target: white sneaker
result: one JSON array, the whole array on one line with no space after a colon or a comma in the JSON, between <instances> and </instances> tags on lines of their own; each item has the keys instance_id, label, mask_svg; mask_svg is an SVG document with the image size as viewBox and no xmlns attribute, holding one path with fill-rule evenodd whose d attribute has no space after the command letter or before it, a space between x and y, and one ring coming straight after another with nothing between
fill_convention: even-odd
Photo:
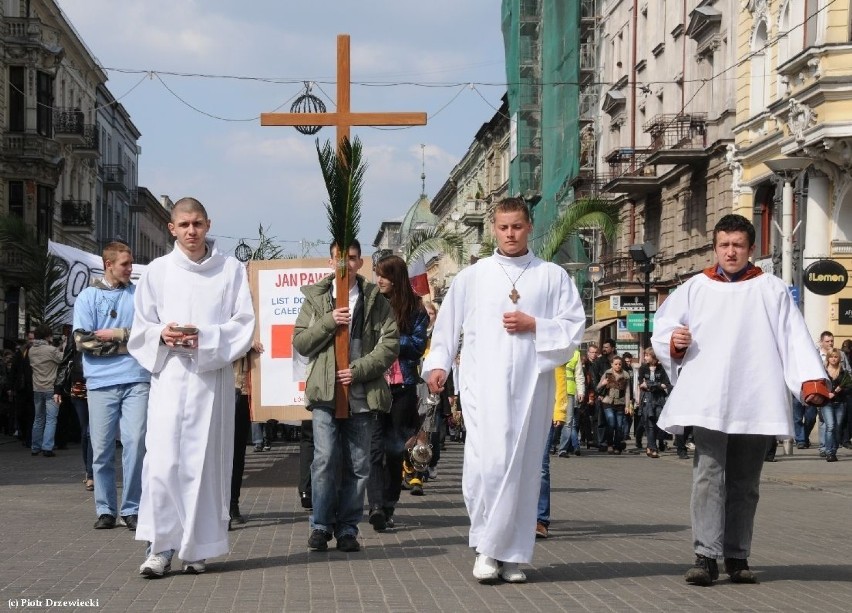
<instances>
[{"instance_id":1,"label":"white sneaker","mask_svg":"<svg viewBox=\"0 0 852 613\"><path fill-rule=\"evenodd\" d=\"M687 442L686 444L686 448L691 451L694 451L695 449L695 444L692 442Z\"/></svg>"},{"instance_id":2,"label":"white sneaker","mask_svg":"<svg viewBox=\"0 0 852 613\"><path fill-rule=\"evenodd\" d=\"M527 578L524 572L519 569L519 563L512 563L504 562L499 570L499 575L502 580L511 583L521 583L526 582Z\"/></svg>"},{"instance_id":3,"label":"white sneaker","mask_svg":"<svg viewBox=\"0 0 852 613\"><path fill-rule=\"evenodd\" d=\"M182 568L182 572L185 574L200 574L206 572L206 565L205 560L197 560L199 561L184 562Z\"/></svg>"},{"instance_id":4,"label":"white sneaker","mask_svg":"<svg viewBox=\"0 0 852 613\"><path fill-rule=\"evenodd\" d=\"M438 472L437 467L428 467L427 469L428 479L431 480L437 479Z\"/></svg>"},{"instance_id":5,"label":"white sneaker","mask_svg":"<svg viewBox=\"0 0 852 613\"><path fill-rule=\"evenodd\" d=\"M499 569L497 560L481 554L477 556L473 571L473 575L479 582L484 583L495 581L499 578Z\"/></svg>"},{"instance_id":6,"label":"white sneaker","mask_svg":"<svg viewBox=\"0 0 852 613\"><path fill-rule=\"evenodd\" d=\"M171 552L163 552L149 555L144 563L140 566L139 573L144 576L151 577L161 577L170 570L172 556Z\"/></svg>"}]
</instances>

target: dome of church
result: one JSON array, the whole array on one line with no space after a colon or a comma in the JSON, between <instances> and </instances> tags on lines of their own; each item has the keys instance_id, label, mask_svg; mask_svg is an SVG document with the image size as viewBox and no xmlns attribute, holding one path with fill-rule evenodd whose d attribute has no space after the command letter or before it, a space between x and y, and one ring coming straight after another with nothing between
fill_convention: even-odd
<instances>
[{"instance_id":1,"label":"dome of church","mask_svg":"<svg viewBox=\"0 0 852 613\"><path fill-rule=\"evenodd\" d=\"M430 199L423 192L404 216L400 230L400 235L404 242L406 237L414 231L435 226L439 218L430 211Z\"/></svg>"}]
</instances>

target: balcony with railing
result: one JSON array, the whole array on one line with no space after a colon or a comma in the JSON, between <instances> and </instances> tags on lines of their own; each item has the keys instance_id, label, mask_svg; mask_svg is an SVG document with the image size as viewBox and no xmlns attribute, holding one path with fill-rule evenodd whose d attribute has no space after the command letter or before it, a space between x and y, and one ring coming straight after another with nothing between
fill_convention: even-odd
<instances>
[{"instance_id":1,"label":"balcony with railing","mask_svg":"<svg viewBox=\"0 0 852 613\"><path fill-rule=\"evenodd\" d=\"M466 200L461 211L461 222L467 225L482 225L486 219L487 211L487 202L484 200L475 200Z\"/></svg>"},{"instance_id":2,"label":"balcony with railing","mask_svg":"<svg viewBox=\"0 0 852 613\"><path fill-rule=\"evenodd\" d=\"M601 199L608 200L613 198L615 194L603 190L604 185L608 182L609 178L608 174L601 175L592 168L582 168L577 176L572 179L570 183L573 188L575 200L588 199Z\"/></svg>"},{"instance_id":3,"label":"balcony with railing","mask_svg":"<svg viewBox=\"0 0 852 613\"><path fill-rule=\"evenodd\" d=\"M110 191L116 191L124 193L128 193L128 188L126 184L126 172L123 166L116 164L111 164L102 166L102 177L104 189Z\"/></svg>"},{"instance_id":4,"label":"balcony with railing","mask_svg":"<svg viewBox=\"0 0 852 613\"><path fill-rule=\"evenodd\" d=\"M33 133L20 134L5 134L0 142L0 156L40 160L46 162L54 163L60 154L60 146L55 140Z\"/></svg>"},{"instance_id":5,"label":"balcony with railing","mask_svg":"<svg viewBox=\"0 0 852 613\"><path fill-rule=\"evenodd\" d=\"M609 152L604 158L610 167L610 172L603 177L604 182L603 191L614 193L637 194L645 194L659 191L660 187L655 167L648 163L648 157L651 151L647 148L640 148L620 147Z\"/></svg>"},{"instance_id":6,"label":"balcony with railing","mask_svg":"<svg viewBox=\"0 0 852 613\"><path fill-rule=\"evenodd\" d=\"M84 140L85 114L80 109L58 108L53 110L54 139L63 144L75 145L82 144Z\"/></svg>"},{"instance_id":7,"label":"balcony with railing","mask_svg":"<svg viewBox=\"0 0 852 613\"><path fill-rule=\"evenodd\" d=\"M652 164L692 164L704 161L710 156L706 149L707 121L707 113L687 113L685 114L660 114L653 117L644 124L643 131L651 136L651 153L647 161Z\"/></svg>"},{"instance_id":8,"label":"balcony with railing","mask_svg":"<svg viewBox=\"0 0 852 613\"><path fill-rule=\"evenodd\" d=\"M5 282L15 279L19 279L28 275L26 263L27 259L23 250L16 246L8 244L4 247L0 248L0 264Z\"/></svg>"},{"instance_id":9,"label":"balcony with railing","mask_svg":"<svg viewBox=\"0 0 852 613\"><path fill-rule=\"evenodd\" d=\"M628 282L631 278L631 272L634 264L631 258L625 255L620 255L603 259L599 262L603 265L604 275L598 285L603 288Z\"/></svg>"},{"instance_id":10,"label":"balcony with railing","mask_svg":"<svg viewBox=\"0 0 852 613\"><path fill-rule=\"evenodd\" d=\"M95 159L100 155L99 146L99 132L96 125L92 124L85 124L83 130L83 140L78 144L73 145L72 150L74 154L82 158Z\"/></svg>"},{"instance_id":11,"label":"balcony with railing","mask_svg":"<svg viewBox=\"0 0 852 613\"><path fill-rule=\"evenodd\" d=\"M83 200L76 200L66 199L61 202L61 222L64 227L69 230L81 230L86 231L91 229L93 220L91 202Z\"/></svg>"}]
</instances>

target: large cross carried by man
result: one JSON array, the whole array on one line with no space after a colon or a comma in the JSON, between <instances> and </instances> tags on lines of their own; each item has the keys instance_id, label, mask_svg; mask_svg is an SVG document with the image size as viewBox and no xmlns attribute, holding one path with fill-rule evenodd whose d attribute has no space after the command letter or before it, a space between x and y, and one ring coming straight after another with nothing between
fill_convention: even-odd
<instances>
[{"instance_id":1,"label":"large cross carried by man","mask_svg":"<svg viewBox=\"0 0 852 613\"><path fill-rule=\"evenodd\" d=\"M350 36L341 33L337 37L337 65L336 112L320 112L262 113L261 126L336 126L337 164L345 169L352 161L345 158L344 151L352 152L349 141L351 126L405 126L424 125L428 122L426 112L352 112L350 105L351 72L350 55ZM336 268L336 304L337 308L348 307L348 275L345 263L350 245L339 237L333 237L338 246L338 260ZM338 370L347 368L349 363L349 329L345 326L339 326L335 338L335 356ZM335 417L340 418L348 417L348 387L337 384ZM336 203L331 202L332 209Z\"/></svg>"}]
</instances>

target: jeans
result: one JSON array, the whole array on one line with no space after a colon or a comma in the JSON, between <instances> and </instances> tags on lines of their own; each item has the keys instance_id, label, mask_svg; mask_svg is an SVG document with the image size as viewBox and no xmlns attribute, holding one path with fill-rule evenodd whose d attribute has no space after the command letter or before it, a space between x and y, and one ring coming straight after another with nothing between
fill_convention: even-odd
<instances>
[{"instance_id":1,"label":"jeans","mask_svg":"<svg viewBox=\"0 0 852 613\"><path fill-rule=\"evenodd\" d=\"M540 495L537 509L537 521L545 526L549 526L550 522L550 456L549 451L555 431L555 427L551 424L548 434L542 461Z\"/></svg>"},{"instance_id":2,"label":"jeans","mask_svg":"<svg viewBox=\"0 0 852 613\"><path fill-rule=\"evenodd\" d=\"M691 515L695 553L714 559L730 558L747 559L750 553L755 513L759 497L759 480L770 437L763 435L729 434L694 426L693 433L695 448L693 464L693 484L691 502Z\"/></svg>"},{"instance_id":3,"label":"jeans","mask_svg":"<svg viewBox=\"0 0 852 613\"><path fill-rule=\"evenodd\" d=\"M93 454L93 470L95 485L96 515L108 514L116 517L119 510L121 516L137 515L142 487L141 480L142 466L145 453L145 438L147 427L147 409L150 384L145 381L87 390L90 422L89 423ZM116 438L120 434L122 446L122 471L123 475L122 498L119 508L116 501L117 497L115 458Z\"/></svg>"},{"instance_id":4,"label":"jeans","mask_svg":"<svg viewBox=\"0 0 852 613\"><path fill-rule=\"evenodd\" d=\"M845 402L829 402L821 409L825 426L825 449L826 455L835 455L840 444L840 427L843 422L846 411L846 407Z\"/></svg>"},{"instance_id":5,"label":"jeans","mask_svg":"<svg viewBox=\"0 0 852 613\"><path fill-rule=\"evenodd\" d=\"M605 433L605 443L617 449L621 449L624 429L624 421L625 415L623 406L609 405L603 405L603 410L606 424Z\"/></svg>"},{"instance_id":6,"label":"jeans","mask_svg":"<svg viewBox=\"0 0 852 613\"><path fill-rule=\"evenodd\" d=\"M34 413L31 442L33 452L53 450L59 407L53 400L53 391L33 391Z\"/></svg>"},{"instance_id":7,"label":"jeans","mask_svg":"<svg viewBox=\"0 0 852 613\"><path fill-rule=\"evenodd\" d=\"M577 408L575 396L569 394L566 415L566 420L564 425L561 430L561 435L559 439L558 452L563 452L567 453L571 450L579 449L579 435L577 425Z\"/></svg>"},{"instance_id":8,"label":"jeans","mask_svg":"<svg viewBox=\"0 0 852 613\"><path fill-rule=\"evenodd\" d=\"M357 413L345 419L334 418L334 407L317 406L312 409L314 453L311 471L313 512L310 518L311 528L322 530L339 538L345 535L358 536L358 524L363 515L364 497L370 470L370 446L374 413Z\"/></svg>"},{"instance_id":9,"label":"jeans","mask_svg":"<svg viewBox=\"0 0 852 613\"><path fill-rule=\"evenodd\" d=\"M400 496L403 459L406 453L405 443L415 433L418 423L417 388L413 385L400 387L392 387L393 398L390 413L375 412L372 425L370 452L370 468L367 494L370 508L385 508L394 507Z\"/></svg>"},{"instance_id":10,"label":"jeans","mask_svg":"<svg viewBox=\"0 0 852 613\"><path fill-rule=\"evenodd\" d=\"M81 450L86 479L93 479L93 453L89 428L89 412L87 398L79 398L71 397L71 401L76 411L79 423L81 435Z\"/></svg>"},{"instance_id":11,"label":"jeans","mask_svg":"<svg viewBox=\"0 0 852 613\"><path fill-rule=\"evenodd\" d=\"M792 405L795 443L800 444L808 444L811 433L816 422L816 407L803 405L798 399L794 398Z\"/></svg>"},{"instance_id":12,"label":"jeans","mask_svg":"<svg viewBox=\"0 0 852 613\"><path fill-rule=\"evenodd\" d=\"M646 424L645 429L647 440L647 449L654 451L658 451L658 442L663 439L664 433L656 426L663 407L662 405L651 402L646 402L643 408Z\"/></svg>"}]
</instances>

